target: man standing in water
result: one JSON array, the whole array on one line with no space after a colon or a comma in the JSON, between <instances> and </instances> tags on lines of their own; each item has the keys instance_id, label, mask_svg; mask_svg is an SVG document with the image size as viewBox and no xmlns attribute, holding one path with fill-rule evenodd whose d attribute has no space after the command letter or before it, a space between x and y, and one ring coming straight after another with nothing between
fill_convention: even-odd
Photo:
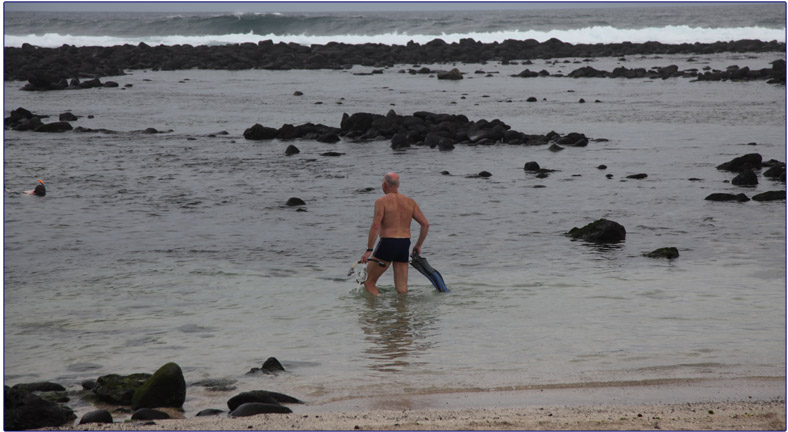
<instances>
[{"instance_id":1,"label":"man standing in water","mask_svg":"<svg viewBox=\"0 0 788 432\"><path fill-rule=\"evenodd\" d=\"M362 256L360 261L367 264L367 278L364 283L366 290L375 297L379 294L376 282L393 261L394 280L395 286L398 293L403 294L407 293L408 265L410 242L410 228L411 220L415 219L420 226L419 236L413 248L415 254L420 255L422 245L427 235L429 223L414 200L398 192L399 183L399 177L396 173L390 172L383 177L382 189L385 195L375 201L373 221L369 231L367 250ZM373 246L379 234L380 240L373 254ZM382 262L384 266L368 262L372 259Z\"/></svg>"}]
</instances>

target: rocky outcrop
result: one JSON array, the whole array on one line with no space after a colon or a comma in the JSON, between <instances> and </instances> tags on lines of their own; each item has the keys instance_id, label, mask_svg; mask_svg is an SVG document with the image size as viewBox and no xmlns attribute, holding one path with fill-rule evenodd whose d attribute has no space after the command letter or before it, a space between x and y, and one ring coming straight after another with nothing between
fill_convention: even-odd
<instances>
[{"instance_id":1,"label":"rocky outcrop","mask_svg":"<svg viewBox=\"0 0 788 432\"><path fill-rule=\"evenodd\" d=\"M717 166L717 170L723 170L733 172L740 172L747 168L752 169L760 169L762 166L762 156L757 153L751 153L733 159Z\"/></svg>"},{"instance_id":2,"label":"rocky outcrop","mask_svg":"<svg viewBox=\"0 0 788 432\"><path fill-rule=\"evenodd\" d=\"M72 409L42 398L30 392L21 389L4 386L4 430L18 430L35 429L47 427L58 427L77 419Z\"/></svg>"},{"instance_id":3,"label":"rocky outcrop","mask_svg":"<svg viewBox=\"0 0 788 432\"><path fill-rule=\"evenodd\" d=\"M114 374L107 375L99 377L96 381L96 385L93 390L98 399L109 404L120 405L131 405L134 394L152 375L145 373L138 373L125 376Z\"/></svg>"},{"instance_id":4,"label":"rocky outcrop","mask_svg":"<svg viewBox=\"0 0 788 432\"><path fill-rule=\"evenodd\" d=\"M574 227L566 234L573 239L579 239L590 242L601 243L613 243L625 240L626 234L626 230L621 224L603 218L589 224L581 228Z\"/></svg>"},{"instance_id":5,"label":"rocky outcrop","mask_svg":"<svg viewBox=\"0 0 788 432\"><path fill-rule=\"evenodd\" d=\"M482 63L490 61L508 62L515 59L543 59L569 57L579 58L642 55L705 54L727 52L773 52L785 55L785 42L746 40L724 42L685 44L664 44L659 42L598 44L570 44L554 38L541 42L531 39L484 43L467 38L451 44L439 39L422 44L413 42L402 45L328 43L309 46L266 40L255 43L228 44L219 46L166 45L152 46L145 44L104 47L91 46L81 47L66 45L56 48L35 47L29 44L4 48L4 75L6 80L28 81L31 90L48 90L78 88L84 84L79 79L95 80L100 77L124 75L126 69L173 70L204 69L227 70L258 69L279 70L302 69L346 69L352 65L359 65L383 67L399 64L438 63ZM778 60L769 69L774 79L779 80L785 73ZM412 73L426 73L414 68Z\"/></svg>"}]
</instances>

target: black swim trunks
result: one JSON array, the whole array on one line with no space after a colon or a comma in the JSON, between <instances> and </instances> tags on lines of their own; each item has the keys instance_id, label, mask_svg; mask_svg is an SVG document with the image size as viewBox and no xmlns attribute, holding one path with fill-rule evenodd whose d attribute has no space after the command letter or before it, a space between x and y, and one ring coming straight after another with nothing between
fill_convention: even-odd
<instances>
[{"instance_id":1,"label":"black swim trunks","mask_svg":"<svg viewBox=\"0 0 788 432\"><path fill-rule=\"evenodd\" d=\"M396 262L409 262L410 238L381 238L373 254L374 257L387 262L395 261Z\"/></svg>"}]
</instances>

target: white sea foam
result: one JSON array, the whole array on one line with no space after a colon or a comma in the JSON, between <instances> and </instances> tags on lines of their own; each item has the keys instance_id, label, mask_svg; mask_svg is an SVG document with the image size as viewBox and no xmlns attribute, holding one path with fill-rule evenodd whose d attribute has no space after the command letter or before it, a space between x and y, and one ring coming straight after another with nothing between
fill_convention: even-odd
<instances>
[{"instance_id":1,"label":"white sea foam","mask_svg":"<svg viewBox=\"0 0 788 432\"><path fill-rule=\"evenodd\" d=\"M615 43L627 41L637 43L652 41L675 44L700 42L705 43L746 39L786 42L786 30L762 27L702 28L683 25L677 26L654 27L639 29L623 29L607 26L599 26L565 30L537 31L518 31L478 32L443 34L411 34L395 32L375 35L286 35L243 33L234 34L186 36L178 35L129 37L103 36L88 36L51 33L36 35L5 35L5 47L18 47L25 43L42 47L57 47L64 44L80 46L108 46L128 44L135 45L142 42L152 46L186 44L195 45L219 45L261 41L270 39L274 42L296 43L306 45L338 42L351 44L378 43L389 45L404 45L411 41L423 44L440 37L448 43L456 42L464 38L470 38L484 43L501 42L508 39L520 40L531 39L543 42L551 38L556 38L562 41L575 44Z\"/></svg>"}]
</instances>

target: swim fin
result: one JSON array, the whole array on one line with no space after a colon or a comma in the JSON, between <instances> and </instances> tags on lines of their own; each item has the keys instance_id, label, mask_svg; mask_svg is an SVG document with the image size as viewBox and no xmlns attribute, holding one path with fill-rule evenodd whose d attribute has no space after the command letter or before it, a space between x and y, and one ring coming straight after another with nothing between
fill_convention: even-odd
<instances>
[{"instance_id":1,"label":"swim fin","mask_svg":"<svg viewBox=\"0 0 788 432\"><path fill-rule=\"evenodd\" d=\"M413 267L427 278L438 291L447 293L450 292L443 279L441 274L429 264L426 258L413 254L412 253L410 263Z\"/></svg>"}]
</instances>

